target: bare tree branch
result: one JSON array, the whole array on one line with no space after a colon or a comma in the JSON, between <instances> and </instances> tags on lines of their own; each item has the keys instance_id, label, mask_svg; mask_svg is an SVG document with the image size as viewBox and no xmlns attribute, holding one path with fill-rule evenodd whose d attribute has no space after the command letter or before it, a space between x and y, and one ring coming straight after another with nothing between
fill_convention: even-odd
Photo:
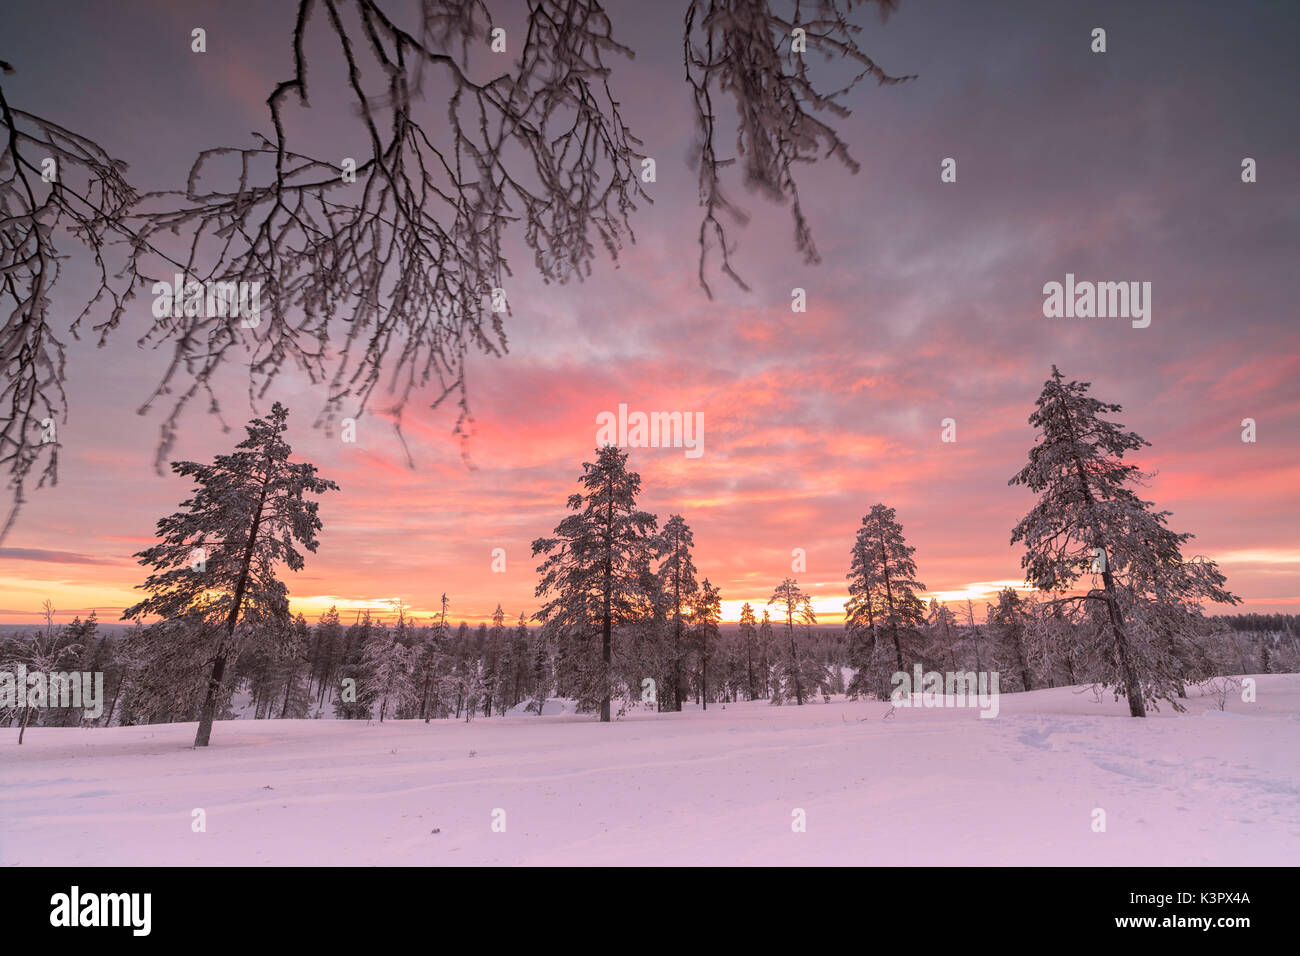
<instances>
[{"instance_id":1,"label":"bare tree branch","mask_svg":"<svg viewBox=\"0 0 1300 956\"><path fill-rule=\"evenodd\" d=\"M734 245L729 243L724 217L742 226L748 216L723 193L720 173L738 159L718 155L718 118L714 95L732 98L738 118L736 149L742 164L744 186L779 202L790 201L796 247L810 265L820 260L799 196L794 165L834 157L856 174L859 167L835 128L813 115L822 111L841 119L849 115L842 98L867 76L881 85L893 85L915 77L891 77L858 47L855 37L862 29L848 19L855 5L875 4L883 21L898 5L892 0L690 0L685 19L684 60L687 80L692 88L699 137L694 158L698 166L700 202L704 212L699 231L699 281L709 297L713 297L707 274L711 248L717 248L719 270L744 289L749 288L730 263ZM844 87L824 93L815 86L808 70L807 53L852 63L860 70Z\"/></svg>"},{"instance_id":2,"label":"bare tree branch","mask_svg":"<svg viewBox=\"0 0 1300 956\"><path fill-rule=\"evenodd\" d=\"M195 161L186 191L148 194L139 229L144 240L162 245L165 232L185 236L184 274L195 282L259 282L263 312L254 325L232 315L187 314L155 327L145 341L171 341L174 355L152 399L178 392L164 425L157 463L165 460L181 410L202 390L217 407L210 383L220 366L242 350L249 354L251 399L260 396L290 362L327 385L326 422L348 402L360 416L386 373L396 416L412 394L435 382L435 406L454 394L460 410L455 432L463 436L471 423L464 359L472 349L495 355L506 349L506 231L517 222L542 278L559 283L589 274L597 244L617 258L642 191L635 171L638 141L625 126L608 86L607 53L632 54L613 39L609 19L596 0L532 0L525 35L513 70L481 83L471 78L467 53L471 41L485 38L491 22L482 3L423 3L419 31L410 33L388 17L376 0L357 0L347 12L338 0L300 0L293 38L294 76L276 87L268 99L275 135L248 148L207 149ZM289 147L282 117L292 97L305 106L309 90L303 38L317 7L347 66L348 84L370 153L356 159L355 182L345 182L341 158L310 156ZM417 106L429 71L450 90L445 117L421 115ZM219 161L232 159L238 170L233 182L209 189L201 185ZM383 88L371 90L362 79L378 67Z\"/></svg>"},{"instance_id":3,"label":"bare tree branch","mask_svg":"<svg viewBox=\"0 0 1300 956\"><path fill-rule=\"evenodd\" d=\"M56 482L58 457L57 424L67 420L64 343L51 326L51 293L60 276L61 255L54 240L61 230L89 249L98 270L98 286L86 310L107 295L112 301L111 315L120 317L131 290L113 280L103 254L112 238L126 235L122 220L137 196L124 177L126 166L92 141L53 122L11 106L0 85L0 241L0 366L4 372L0 391L0 468L6 469L12 504L0 531L1 544L15 522L30 477L38 473L37 487ZM0 60L0 70L9 75L14 69Z\"/></svg>"}]
</instances>

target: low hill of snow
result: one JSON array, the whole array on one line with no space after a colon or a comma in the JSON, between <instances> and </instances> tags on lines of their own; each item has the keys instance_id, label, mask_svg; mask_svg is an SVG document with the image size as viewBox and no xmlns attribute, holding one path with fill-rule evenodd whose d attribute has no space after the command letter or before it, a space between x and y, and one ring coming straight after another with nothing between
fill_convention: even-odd
<instances>
[{"instance_id":1,"label":"low hill of snow","mask_svg":"<svg viewBox=\"0 0 1300 956\"><path fill-rule=\"evenodd\" d=\"M1185 715L1163 708L1147 720L1130 719L1125 704L1076 687L1003 695L996 719L980 719L978 709L897 709L885 703L838 699L800 707L751 702L666 714L640 711L606 726L553 700L557 712L460 721L220 721L208 749L193 750L194 723L95 729L29 727L21 749L15 728L0 729L0 865L457 864L842 864L889 866L1042 864L1125 865L1293 865L1300 856L1300 675L1262 675L1253 704L1232 696L1223 711L1193 688ZM206 833L191 829L196 808L205 813ZM1105 811L1105 832L1095 831L1096 810ZM794 832L800 810L807 832Z\"/></svg>"}]
</instances>

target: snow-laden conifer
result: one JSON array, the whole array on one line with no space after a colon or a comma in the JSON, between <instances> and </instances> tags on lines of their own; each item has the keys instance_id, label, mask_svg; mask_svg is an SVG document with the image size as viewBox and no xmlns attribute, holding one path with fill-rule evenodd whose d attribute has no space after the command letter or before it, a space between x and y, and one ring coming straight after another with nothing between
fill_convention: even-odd
<instances>
[{"instance_id":1,"label":"snow-laden conifer","mask_svg":"<svg viewBox=\"0 0 1300 956\"><path fill-rule=\"evenodd\" d=\"M260 623L288 626L288 590L279 577L281 565L298 572L305 564L299 547L315 553L319 529L318 503L306 497L337 489L336 483L317 477L315 465L290 461L291 449L285 438L288 410L276 401L268 418L255 418L246 426L247 436L231 454L218 455L211 464L184 461L172 463L172 471L199 484L195 494L181 504L181 510L157 522L157 536L163 540L135 556L154 571L140 587L151 596L123 612L126 619L156 616L168 621L188 621L201 632L205 668L210 666L195 745L207 747L225 674L239 654L240 630Z\"/></svg>"},{"instance_id":2,"label":"snow-laden conifer","mask_svg":"<svg viewBox=\"0 0 1300 956\"><path fill-rule=\"evenodd\" d=\"M584 462L580 492L571 495L566 506L573 512L557 524L553 537L536 539L531 546L534 556L543 555L536 595L548 599L537 615L548 635L557 642L557 671L563 667L584 705L599 703L601 722L610 721L612 641L615 629L646 612L646 583L658 519L636 507L641 476L626 469L627 454L610 445L597 450L596 462Z\"/></svg>"},{"instance_id":3,"label":"snow-laden conifer","mask_svg":"<svg viewBox=\"0 0 1300 956\"><path fill-rule=\"evenodd\" d=\"M1194 536L1167 528L1168 511L1156 511L1132 489L1149 477L1123 456L1149 444L1142 437L1103 417L1123 410L1089 396L1089 382L1067 381L1054 365L1028 421L1039 431L1039 442L1030 450L1028 463L1008 483L1027 487L1039 496L1036 504L1012 532L1011 544L1023 543L1027 550L1021 561L1027 582L1042 590L1064 594L1079 587L1080 578L1091 578L1085 593L1055 598L1059 602L1080 604L1105 642L1086 647L1083 664L1097 682L1127 697L1132 717L1146 716L1145 702L1160 698L1173 700L1181 686L1175 664L1176 633L1190 639L1199 624L1201 600L1235 604L1240 600L1224 588L1226 579L1212 560L1182 558L1182 546Z\"/></svg>"}]
</instances>

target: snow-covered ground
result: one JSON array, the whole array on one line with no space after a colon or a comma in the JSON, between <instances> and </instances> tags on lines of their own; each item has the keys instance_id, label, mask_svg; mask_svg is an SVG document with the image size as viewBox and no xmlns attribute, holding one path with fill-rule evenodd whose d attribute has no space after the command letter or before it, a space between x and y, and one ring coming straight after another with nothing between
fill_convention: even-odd
<instances>
[{"instance_id":1,"label":"snow-covered ground","mask_svg":"<svg viewBox=\"0 0 1300 956\"><path fill-rule=\"evenodd\" d=\"M981 719L975 709L901 709L885 720L889 704L840 700L801 707L746 703L673 714L639 714L605 726L573 714L513 716L465 722L229 721L216 724L210 749L191 750L194 724L98 729L30 728L20 749L16 729L0 729L0 865L451 864L781 864L924 865L1076 864L1097 865L1295 864L1300 861L1300 675L1258 676L1258 701L1229 700L1226 713L1193 691L1187 715L1164 709L1146 721L1127 718L1125 705L1068 688L1002 696L997 719ZM192 810L206 812L206 832L192 832ZM806 814L806 833L792 830L796 808ZM1094 809L1105 810L1105 832L1094 832ZM493 832L494 811L504 811L505 832Z\"/></svg>"}]
</instances>

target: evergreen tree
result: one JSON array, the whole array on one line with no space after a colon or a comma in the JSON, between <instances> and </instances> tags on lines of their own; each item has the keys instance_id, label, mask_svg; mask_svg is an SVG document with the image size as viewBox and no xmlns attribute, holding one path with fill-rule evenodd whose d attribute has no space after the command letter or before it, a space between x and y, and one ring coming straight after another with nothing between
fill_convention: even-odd
<instances>
[{"instance_id":1,"label":"evergreen tree","mask_svg":"<svg viewBox=\"0 0 1300 956\"><path fill-rule=\"evenodd\" d=\"M354 622L344 634L344 649L339 674L339 690L335 703L335 715L344 719L370 719L373 714L374 699L369 689L365 667L367 649L377 630L370 611L366 609L358 612Z\"/></svg>"},{"instance_id":2,"label":"evergreen tree","mask_svg":"<svg viewBox=\"0 0 1300 956\"><path fill-rule=\"evenodd\" d=\"M476 661L478 694L477 701L485 716L490 716L495 687L498 652L493 639L494 630L490 630L486 624L480 624L476 634L473 655ZM495 632L499 635L499 625Z\"/></svg>"},{"instance_id":3,"label":"evergreen tree","mask_svg":"<svg viewBox=\"0 0 1300 956\"><path fill-rule=\"evenodd\" d=\"M471 672L470 662L472 650L471 646L472 638L467 622L461 621L452 640L451 657L451 681L455 696L454 716L459 720L463 710L467 707L474 682Z\"/></svg>"},{"instance_id":4,"label":"evergreen tree","mask_svg":"<svg viewBox=\"0 0 1300 956\"><path fill-rule=\"evenodd\" d=\"M692 629L696 639L698 656L700 663L700 684L703 710L707 710L709 695L708 672L709 664L717 649L719 637L719 624L721 616L720 592L705 578L701 585L699 594L691 610Z\"/></svg>"},{"instance_id":5,"label":"evergreen tree","mask_svg":"<svg viewBox=\"0 0 1300 956\"><path fill-rule=\"evenodd\" d=\"M1001 659L1009 663L1021 689L1027 691L1033 689L1026 638L1029 614L1029 608L1013 588L1007 587L999 591L997 604L989 606L987 614L988 622L1001 644Z\"/></svg>"},{"instance_id":6,"label":"evergreen tree","mask_svg":"<svg viewBox=\"0 0 1300 956\"><path fill-rule=\"evenodd\" d=\"M684 696L682 668L687 650L685 646L685 621L699 594L692 554L693 533L682 517L674 513L665 524L657 542L657 550L660 561L657 575L659 590L665 599L671 629L670 646L668 650L669 705L666 709L681 711Z\"/></svg>"},{"instance_id":7,"label":"evergreen tree","mask_svg":"<svg viewBox=\"0 0 1300 956\"><path fill-rule=\"evenodd\" d=\"M372 699L380 705L378 713L380 724L391 710L396 711L415 697L415 690L409 649L398 639L399 631L380 626L367 644L362 661L363 678L360 685L366 699ZM403 623L399 615L399 623Z\"/></svg>"},{"instance_id":8,"label":"evergreen tree","mask_svg":"<svg viewBox=\"0 0 1300 956\"><path fill-rule=\"evenodd\" d=\"M952 672L960 670L957 654L957 632L955 616L951 610L936 598L932 598L928 605L926 621L931 636L931 645L926 654L932 659L946 660Z\"/></svg>"},{"instance_id":9,"label":"evergreen tree","mask_svg":"<svg viewBox=\"0 0 1300 956\"><path fill-rule=\"evenodd\" d=\"M768 602L769 607L774 604L784 611L787 629L788 653L784 654L778 679L774 683L772 702L780 704L785 696L793 696L799 706L804 704L809 690L805 668L796 642L794 624L796 620L809 625L816 623L810 597L800 589L795 579L786 578L777 586Z\"/></svg>"},{"instance_id":10,"label":"evergreen tree","mask_svg":"<svg viewBox=\"0 0 1300 956\"><path fill-rule=\"evenodd\" d=\"M287 588L276 575L281 564L296 572L305 565L296 543L314 554L321 525L317 503L305 497L337 489L337 484L317 477L315 465L290 462L291 448L282 435L287 429L288 410L276 401L268 418L253 419L246 428L247 437L232 454L217 456L212 465L189 462L173 462L172 471L197 482L198 490L176 513L158 522L157 532L162 541L135 556L154 571L140 587L151 595L124 612L126 620L153 614L166 620L197 616L219 624L210 652L211 670L194 746L208 746L226 669L238 655L238 626L263 621L282 623L288 616Z\"/></svg>"},{"instance_id":11,"label":"evergreen tree","mask_svg":"<svg viewBox=\"0 0 1300 956\"><path fill-rule=\"evenodd\" d=\"M740 616L739 631L746 662L746 683L748 698L752 700L757 699L759 695L755 665L757 634L754 612L752 607L747 601L742 607Z\"/></svg>"},{"instance_id":12,"label":"evergreen tree","mask_svg":"<svg viewBox=\"0 0 1300 956\"><path fill-rule=\"evenodd\" d=\"M1094 585L1084 594L1057 598L1063 602L1081 602L1108 634L1108 649L1096 649L1102 671L1099 682L1128 698L1131 716L1144 717L1146 700L1175 695L1174 679L1144 637L1151 631L1156 609L1162 605L1183 610L1181 627L1191 627L1199 615L1200 600L1237 604L1240 600L1224 588L1225 579L1211 560L1183 560L1181 548L1193 535L1167 529L1168 512L1158 512L1129 487L1146 478L1136 465L1124 463L1124 455L1150 443L1101 416L1122 411L1120 406L1101 402L1087 395L1091 383L1065 380L1055 365L1028 420L1039 432L1039 442L1029 451L1029 462L1008 483L1027 486L1040 499L1012 532L1011 544L1023 542L1027 550L1022 560L1027 582L1044 591L1063 593L1072 590L1083 575L1092 574Z\"/></svg>"},{"instance_id":13,"label":"evergreen tree","mask_svg":"<svg viewBox=\"0 0 1300 956\"><path fill-rule=\"evenodd\" d=\"M50 675L64 670L66 661L83 651L82 645L68 643L62 630L54 625L55 608L48 598L42 605L46 623L44 629L34 634L28 642L19 641L19 646L9 666L23 665L30 671ZM49 702L45 699L46 685L38 680L32 687L15 686L19 698L15 706L21 709L21 719L18 742L21 746L33 712L38 706L43 711Z\"/></svg>"},{"instance_id":14,"label":"evergreen tree","mask_svg":"<svg viewBox=\"0 0 1300 956\"><path fill-rule=\"evenodd\" d=\"M58 642L68 660L69 669L92 674L104 671L111 667L106 639L97 639L98 624L96 614L93 610L84 622L79 615L60 629ZM46 726L79 726L86 720L85 707L55 707L53 689L49 704L43 715L42 724ZM106 674L104 680L106 691L109 685Z\"/></svg>"},{"instance_id":15,"label":"evergreen tree","mask_svg":"<svg viewBox=\"0 0 1300 956\"><path fill-rule=\"evenodd\" d=\"M976 671L981 673L984 669L984 660L985 654L982 646L983 636L981 627L977 624L974 613L973 599L967 598L965 602L966 606L967 630L969 635L970 649L973 654Z\"/></svg>"},{"instance_id":16,"label":"evergreen tree","mask_svg":"<svg viewBox=\"0 0 1300 956\"><path fill-rule=\"evenodd\" d=\"M567 506L573 512L557 525L554 537L534 540L532 554L546 556L537 571L542 576L536 590L537 597L550 597L538 615L544 627L561 638L577 638L573 653L586 659L574 666L581 675L581 689L585 698L599 700L601 722L610 721L612 639L615 627L635 620L645 609L645 584L657 521L653 515L637 510L635 498L640 489L640 475L626 470L627 455L611 445L598 449L596 462L585 462L580 480L583 491L570 497ZM589 644L598 633L600 642L600 662L590 661Z\"/></svg>"},{"instance_id":17,"label":"evergreen tree","mask_svg":"<svg viewBox=\"0 0 1300 956\"><path fill-rule=\"evenodd\" d=\"M913 644L912 657L918 656L914 647L918 629L924 624L924 605L917 593L926 587L915 578L914 548L907 545L893 509L877 503L863 519L852 554L852 562L848 578L851 599L846 608L861 643L869 633L872 646L878 631L884 631L891 637L897 671L907 671L903 643ZM871 661L871 655L859 651L854 659Z\"/></svg>"},{"instance_id":18,"label":"evergreen tree","mask_svg":"<svg viewBox=\"0 0 1300 956\"><path fill-rule=\"evenodd\" d=\"M504 715L513 704L512 695L516 669L514 658L514 642L512 633L505 627L505 614L499 602L493 614L493 623L491 639L495 657L492 676L493 696L497 712Z\"/></svg>"},{"instance_id":19,"label":"evergreen tree","mask_svg":"<svg viewBox=\"0 0 1300 956\"><path fill-rule=\"evenodd\" d=\"M344 636L336 606L332 606L321 615L315 629L316 658L313 668L313 673L317 686L317 705L323 705L330 687L334 686L340 671L344 649Z\"/></svg>"},{"instance_id":20,"label":"evergreen tree","mask_svg":"<svg viewBox=\"0 0 1300 956\"><path fill-rule=\"evenodd\" d=\"M547 633L545 628L538 628L535 633L535 640L533 648L533 667L532 671L533 689L533 700L529 707L540 716L544 715L544 706L550 693L553 669L547 642Z\"/></svg>"},{"instance_id":21,"label":"evergreen tree","mask_svg":"<svg viewBox=\"0 0 1300 956\"><path fill-rule=\"evenodd\" d=\"M758 639L760 660L759 675L763 696L772 697L772 664L774 641L773 631L769 611L764 607L763 617L758 629Z\"/></svg>"},{"instance_id":22,"label":"evergreen tree","mask_svg":"<svg viewBox=\"0 0 1300 956\"><path fill-rule=\"evenodd\" d=\"M529 630L524 612L521 611L512 639L512 655L514 662L514 675L512 681L513 690L509 706L514 707L522 701L530 686L531 661L529 655Z\"/></svg>"},{"instance_id":23,"label":"evergreen tree","mask_svg":"<svg viewBox=\"0 0 1300 956\"><path fill-rule=\"evenodd\" d=\"M851 698L874 692L883 699L886 685L876 665L876 656L880 643L876 620L882 585L875 577L877 563L872 559L873 545L865 533L865 528L859 530L852 549L850 569L847 577L849 598L845 605L845 627L849 641L849 663L855 672L847 690Z\"/></svg>"},{"instance_id":24,"label":"evergreen tree","mask_svg":"<svg viewBox=\"0 0 1300 956\"><path fill-rule=\"evenodd\" d=\"M310 628L304 616L300 612L295 618L289 631L280 664L280 684L284 689L280 710L280 719L289 717L300 718L306 717L309 704L309 695L304 685L304 665L308 663L308 653L311 636Z\"/></svg>"},{"instance_id":25,"label":"evergreen tree","mask_svg":"<svg viewBox=\"0 0 1300 956\"><path fill-rule=\"evenodd\" d=\"M445 671L448 637L447 627L448 595L444 592L441 596L441 604L438 622L433 628L425 630L420 648L416 653L416 666L423 686L420 715L427 724L434 715L443 716L441 684Z\"/></svg>"}]
</instances>

